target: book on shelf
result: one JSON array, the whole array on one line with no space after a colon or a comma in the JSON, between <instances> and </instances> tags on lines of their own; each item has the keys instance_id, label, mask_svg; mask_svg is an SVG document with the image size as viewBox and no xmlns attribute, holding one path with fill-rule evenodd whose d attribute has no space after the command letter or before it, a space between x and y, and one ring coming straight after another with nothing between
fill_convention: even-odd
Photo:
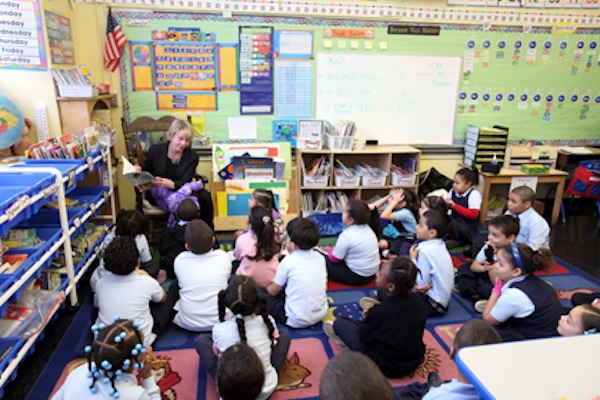
<instances>
[{"instance_id":1,"label":"book on shelf","mask_svg":"<svg viewBox=\"0 0 600 400\"><path fill-rule=\"evenodd\" d=\"M155 179L155 177L150 173L146 171L139 171L122 155L123 170L123 174L133 185L138 186L145 186L152 185Z\"/></svg>"}]
</instances>

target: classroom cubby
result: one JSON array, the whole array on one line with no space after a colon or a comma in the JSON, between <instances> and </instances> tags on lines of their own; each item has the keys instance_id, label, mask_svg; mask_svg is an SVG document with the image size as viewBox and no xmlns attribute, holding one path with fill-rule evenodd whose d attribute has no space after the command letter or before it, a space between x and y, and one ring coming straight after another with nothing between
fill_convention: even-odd
<instances>
[{"instance_id":1,"label":"classroom cubby","mask_svg":"<svg viewBox=\"0 0 600 400\"><path fill-rule=\"evenodd\" d=\"M331 166L325 179L315 180L315 176L305 176L304 169L299 166L297 170L297 182L299 182L299 196L298 201L303 215L309 215L316 210L307 209L304 200L305 196L311 195L314 201L320 192L329 193L342 192L350 198L358 198L366 201L375 196L382 196L386 194L393 188L391 174L392 164L404 169L409 165L412 169L408 175L412 176L407 184L400 186L417 191L418 189L418 180L415 173L419 170L421 151L411 146L400 145L402 146L368 146L363 149L343 150L306 150L298 151L297 156L298 163L303 163L310 170L308 166L316 159L322 158L328 161ZM354 169L355 165L365 164L379 169L387 174L381 184L364 186L362 179L355 180L355 185L336 185L335 166L336 159L340 161L349 169ZM318 210L340 212L340 210L333 210L329 206L326 210ZM343 179L344 183L351 181L351 179Z\"/></svg>"}]
</instances>

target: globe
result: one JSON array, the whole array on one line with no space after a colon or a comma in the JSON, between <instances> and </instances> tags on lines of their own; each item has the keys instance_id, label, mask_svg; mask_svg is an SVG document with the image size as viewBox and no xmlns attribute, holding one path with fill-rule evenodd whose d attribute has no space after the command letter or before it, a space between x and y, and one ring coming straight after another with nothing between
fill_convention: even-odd
<instances>
[{"instance_id":1,"label":"globe","mask_svg":"<svg viewBox=\"0 0 600 400\"><path fill-rule=\"evenodd\" d=\"M22 114L18 107L7 97L1 94L0 95L0 149L5 149L9 148L18 141L22 134L24 127L24 119Z\"/></svg>"}]
</instances>

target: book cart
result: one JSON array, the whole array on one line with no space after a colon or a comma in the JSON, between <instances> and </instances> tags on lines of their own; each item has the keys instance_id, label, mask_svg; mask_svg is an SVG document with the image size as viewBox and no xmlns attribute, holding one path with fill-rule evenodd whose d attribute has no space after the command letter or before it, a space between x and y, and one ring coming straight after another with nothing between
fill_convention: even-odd
<instances>
[{"instance_id":1,"label":"book cart","mask_svg":"<svg viewBox=\"0 0 600 400\"><path fill-rule=\"evenodd\" d=\"M85 159L47 160L24 160L16 164L0 168L0 236L6 235L10 229L35 228L41 242L34 247L13 249L4 254L3 258L12 253L25 253L28 257L13 271L0 275L0 317L4 317L10 302L14 304L29 285L42 277L47 278L52 261L58 258L61 248L64 255L64 269L66 274L56 273L52 290L60 292L59 300L47 315L41 315L42 325L27 337L0 337L0 398L6 384L15 379L20 362L34 351L37 341L43 338L46 325L56 317L67 296L72 307L78 304L76 288L82 277L99 254L107 232L102 225L96 226L95 243L90 243L85 254L75 255L72 251L72 240L79 235L86 235L93 226L91 219L107 219L114 224L116 213L113 189L112 174L108 173L108 186L81 186L76 183L83 180L85 175L102 174L102 167L112 171L111 159L108 148L95 152L90 152ZM67 204L66 198L79 200L77 207L70 208ZM101 209L110 207L110 215L98 215ZM43 207L53 203L56 208Z\"/></svg>"}]
</instances>

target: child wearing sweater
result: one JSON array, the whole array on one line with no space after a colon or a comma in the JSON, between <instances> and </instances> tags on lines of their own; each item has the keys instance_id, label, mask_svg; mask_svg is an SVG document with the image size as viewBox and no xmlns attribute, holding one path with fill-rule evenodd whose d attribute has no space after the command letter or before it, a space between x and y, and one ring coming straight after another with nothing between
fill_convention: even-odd
<instances>
[{"instance_id":1,"label":"child wearing sweater","mask_svg":"<svg viewBox=\"0 0 600 400\"><path fill-rule=\"evenodd\" d=\"M504 341L509 341L549 337L558 335L556 328L563 311L562 306L554 292L553 288L540 278L533 274L534 271L546 270L550 268L553 262L553 257L548 249L542 249L534 250L527 245L514 243L498 249L497 253L498 261L495 266L498 279L483 313L483 319L495 327L502 336Z\"/></svg>"},{"instance_id":2,"label":"child wearing sweater","mask_svg":"<svg viewBox=\"0 0 600 400\"><path fill-rule=\"evenodd\" d=\"M250 209L248 220L249 229L238 237L236 241L236 245L233 254L234 258L239 261L239 266L235 272L238 275L251 276L259 287L265 288L272 284L279 264L279 254L281 245L276 238L272 213L267 209L261 206L255 206Z\"/></svg>"},{"instance_id":3,"label":"child wearing sweater","mask_svg":"<svg viewBox=\"0 0 600 400\"><path fill-rule=\"evenodd\" d=\"M412 291L418 271L411 261L406 258L399 257L386 262L377 273L376 280L378 290L386 292L381 303L374 305L369 309L364 311L365 317L363 321L359 321L347 318L338 318L331 324L330 320L324 323L325 334L331 335L334 340L340 340L352 350L363 353L370 357L387 377L400 377L413 373L422 361L425 351L425 347L422 340L427 316L425 307L419 295Z\"/></svg>"}]
</instances>

